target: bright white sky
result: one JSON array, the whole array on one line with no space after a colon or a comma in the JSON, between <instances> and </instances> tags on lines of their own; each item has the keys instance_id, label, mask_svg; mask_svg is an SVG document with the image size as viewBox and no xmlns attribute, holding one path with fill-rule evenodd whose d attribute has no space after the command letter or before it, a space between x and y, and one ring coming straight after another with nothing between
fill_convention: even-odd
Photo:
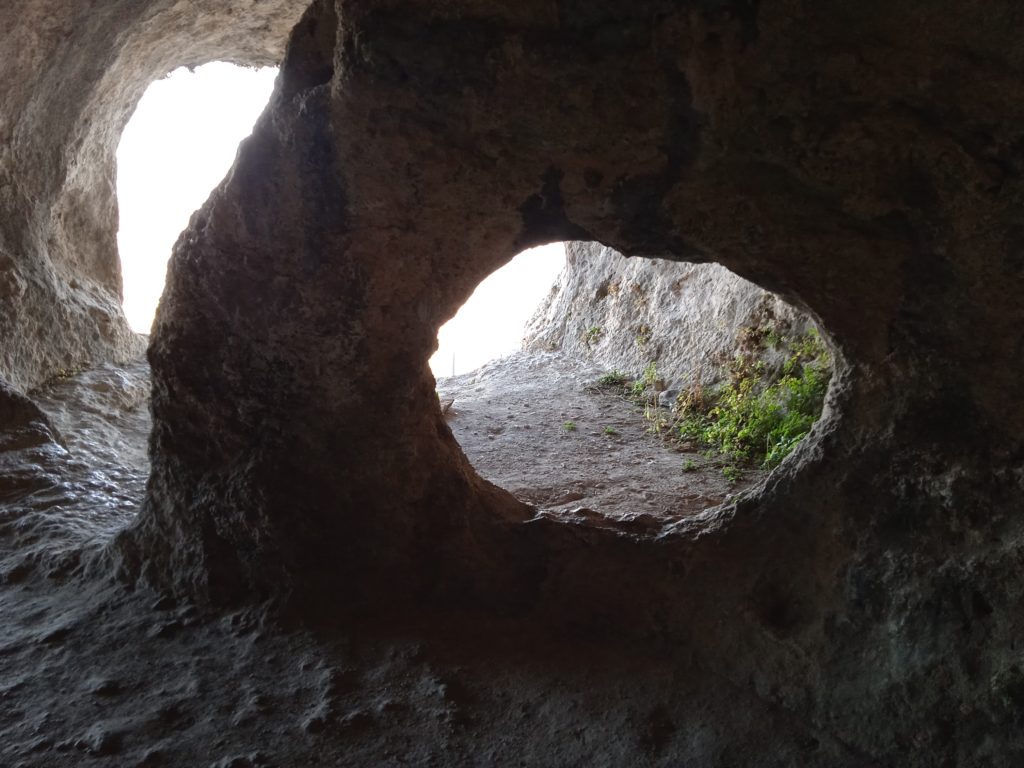
<instances>
[{"instance_id":1,"label":"bright white sky","mask_svg":"<svg viewBox=\"0 0 1024 768\"><path fill-rule=\"evenodd\" d=\"M246 69L218 61L198 68L193 72L181 67L148 87L122 135L117 154L117 187L120 221L118 240L124 286L124 309L131 327L139 332L148 334L165 280L166 264L174 243L195 210L201 206L232 165L240 141L251 133L252 127L268 101L277 72L276 68Z\"/></svg>"},{"instance_id":2,"label":"bright white sky","mask_svg":"<svg viewBox=\"0 0 1024 768\"><path fill-rule=\"evenodd\" d=\"M165 280L166 266L173 244L194 212L226 174L234 160L239 142L251 133L253 124L269 100L277 70L273 68L254 70L219 62L199 67L193 72L183 68L150 85L123 133L117 154L117 186L120 215L119 245L124 283L124 308L130 324L137 331L148 334ZM484 280L458 314L439 331L439 349L430 362L436 376L454 373L468 372L490 360L519 350L524 325L547 292L564 264L564 249L560 243L528 250Z\"/></svg>"},{"instance_id":3,"label":"bright white sky","mask_svg":"<svg viewBox=\"0 0 1024 768\"><path fill-rule=\"evenodd\" d=\"M438 334L439 348L429 361L435 376L446 376L460 374L474 370L490 360L510 354L520 349L525 325L550 289L565 263L564 243L555 243L523 251L507 264L494 272L479 284L470 298L451 321L442 326Z\"/></svg>"}]
</instances>

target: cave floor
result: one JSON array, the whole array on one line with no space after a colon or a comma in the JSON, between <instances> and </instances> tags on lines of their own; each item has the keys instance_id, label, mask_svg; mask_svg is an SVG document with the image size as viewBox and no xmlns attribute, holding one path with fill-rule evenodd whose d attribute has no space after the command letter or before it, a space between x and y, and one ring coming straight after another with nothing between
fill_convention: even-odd
<instances>
[{"instance_id":1,"label":"cave floor","mask_svg":"<svg viewBox=\"0 0 1024 768\"><path fill-rule=\"evenodd\" d=\"M650 431L651 424L638 407L614 391L596 385L606 371L587 362L555 353L522 352L494 361L471 373L439 379L437 386L442 402L453 399L447 421L460 445L480 475L547 515L583 517L597 522L602 518L626 522L648 517L662 522L692 515L719 504L765 477L763 471L745 470L739 480L731 483L722 474L722 462L706 458L694 450L684 451Z\"/></svg>"},{"instance_id":2,"label":"cave floor","mask_svg":"<svg viewBox=\"0 0 1024 768\"><path fill-rule=\"evenodd\" d=\"M210 766L217 768L288 766L656 766L693 765L758 765L761 755L772 754L779 765L854 766L865 762L828 732L753 696L744 685L709 674L685 650L657 641L617 640L595 627L554 631L536 619L443 612L355 617L342 612L318 618L316 628L285 626L263 605L213 614L141 587L129 590L112 578L105 543L136 511L148 471L145 457L147 370L142 362L123 368L106 367L72 377L34 395L60 429L65 446L29 447L0 454L5 482L0 492L0 766ZM550 508L600 507L622 515L626 496L643 498L644 508L672 514L671 489L682 485L681 456L644 432L643 419L621 400L586 391L594 371L554 359L518 356L441 385L456 398L450 421L479 470L523 497ZM529 452L540 457L520 481L499 471L510 449L517 463ZM713 502L713 485L691 492ZM584 480L589 475L610 470L602 484ZM575 434L563 429L566 420L577 422ZM544 390L542 372L557 386ZM645 471L660 481L646 486ZM561 472L541 471L551 463Z\"/></svg>"}]
</instances>

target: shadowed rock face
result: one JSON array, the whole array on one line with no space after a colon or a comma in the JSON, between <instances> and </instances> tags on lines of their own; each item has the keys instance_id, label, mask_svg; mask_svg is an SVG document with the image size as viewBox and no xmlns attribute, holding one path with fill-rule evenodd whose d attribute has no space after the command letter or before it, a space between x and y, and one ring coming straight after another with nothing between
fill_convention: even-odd
<instances>
[{"instance_id":1,"label":"shadowed rock face","mask_svg":"<svg viewBox=\"0 0 1024 768\"><path fill-rule=\"evenodd\" d=\"M821 724L852 745L898 754L910 732L917 748L943 753L949 742L976 744L1018 716L995 680L1019 680L1011 651L1020 592L1019 557L1021 305L1019 136L1022 85L1011 4L929 7L927 26L910 8L841 3L714 3L462 4L319 2L295 30L277 93L233 171L178 243L150 354L154 372L153 478L140 522L120 541L127 565L176 588L222 600L256 589L320 607L420 598L525 605L561 621L686 644L715 672ZM484 276L526 246L557 239L591 239L630 255L719 262L817 316L845 361L814 439L753 495L651 538L524 521L529 511L475 476L440 418L427 364L436 331Z\"/></svg>"},{"instance_id":2,"label":"shadowed rock face","mask_svg":"<svg viewBox=\"0 0 1024 768\"><path fill-rule=\"evenodd\" d=\"M273 101L229 176L178 241L153 338L153 471L145 509L113 549L126 573L213 601L272 594L317 615L356 605L473 605L685 648L708 675L810 722L868 760L1008 764L1021 752L1021 619L1022 366L1024 53L1017 45L1022 13L1015 3L679 2L500 3L321 0L295 28ZM440 416L427 363L437 331L483 277L528 245L565 239L596 240L628 255L719 262L818 318L841 360L828 406L812 437L754 494L652 536L545 521L474 474ZM37 218L59 209L76 133L53 136L59 160L25 150L4 163L37 185L20 193ZM30 264L52 223L4 222L2 246ZM101 256L52 259L94 279L113 300L117 272ZM126 115L83 101L113 136ZM219 59L245 36L238 33L209 41ZM36 370L23 354L7 364L30 381ZM49 349L40 325L24 320L25 335ZM37 78L37 99L61 92ZM99 79L117 68L92 60ZM31 302L53 307L56 289Z\"/></svg>"}]
</instances>

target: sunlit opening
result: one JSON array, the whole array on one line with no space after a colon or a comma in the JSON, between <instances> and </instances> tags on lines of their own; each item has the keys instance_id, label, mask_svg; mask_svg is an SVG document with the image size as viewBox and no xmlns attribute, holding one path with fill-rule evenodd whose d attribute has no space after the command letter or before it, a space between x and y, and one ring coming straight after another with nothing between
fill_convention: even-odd
<instances>
[{"instance_id":1,"label":"sunlit opening","mask_svg":"<svg viewBox=\"0 0 1024 768\"><path fill-rule=\"evenodd\" d=\"M118 239L124 286L124 309L130 325L137 332L148 333L164 286L167 262L173 245L194 211L202 205L233 164L239 142L251 133L252 127L271 95L276 68L249 69L218 61L192 70L180 68L150 85L124 131L117 153L117 185L120 220ZM564 246L560 243L527 250L483 281L457 315L439 331L439 349L430 362L436 377L472 371L488 361L518 351L527 321L550 289L564 263Z\"/></svg>"},{"instance_id":2,"label":"sunlit opening","mask_svg":"<svg viewBox=\"0 0 1024 768\"><path fill-rule=\"evenodd\" d=\"M253 125L269 100L277 68L251 69L217 61L191 70L182 67L150 85L123 133L117 154L117 189L120 218L118 241L124 285L124 311L133 330L148 334L164 284L166 265L174 243L194 212L226 174L234 160L239 142L251 133Z\"/></svg>"},{"instance_id":3,"label":"sunlit opening","mask_svg":"<svg viewBox=\"0 0 1024 768\"><path fill-rule=\"evenodd\" d=\"M514 353L520 349L526 323L548 293L565 263L565 248L563 243L555 243L526 250L481 282L472 295L453 318L440 329L438 336L439 348L429 362L436 377L462 374L476 369L488 361Z\"/></svg>"}]
</instances>

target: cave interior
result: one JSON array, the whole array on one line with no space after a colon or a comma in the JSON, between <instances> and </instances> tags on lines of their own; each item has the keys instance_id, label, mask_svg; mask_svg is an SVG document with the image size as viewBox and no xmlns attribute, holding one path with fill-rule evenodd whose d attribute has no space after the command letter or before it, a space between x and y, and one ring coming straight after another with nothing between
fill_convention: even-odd
<instances>
[{"instance_id":1,"label":"cave interior","mask_svg":"<svg viewBox=\"0 0 1024 768\"><path fill-rule=\"evenodd\" d=\"M1024 758L1024 533L1019 506L1024 483L1024 87L1023 10L1012 0L862 3L796 0L612 0L541 2L382 0L109 0L90 4L21 0L0 10L0 523L0 765L321 765L1018 766ZM428 363L439 330L485 277L528 247L566 240L640 259L724 267L813 321L835 360L824 412L808 437L773 473L699 513L642 525L544 514L476 472L442 413ZM115 148L144 88L173 69L217 60L281 68L271 100L225 176L176 242L151 337L131 332L121 307ZM112 413L107 427L85 427L91 406L54 395L73 376ZM117 428L148 434L148 449L118 454Z\"/></svg>"}]
</instances>

